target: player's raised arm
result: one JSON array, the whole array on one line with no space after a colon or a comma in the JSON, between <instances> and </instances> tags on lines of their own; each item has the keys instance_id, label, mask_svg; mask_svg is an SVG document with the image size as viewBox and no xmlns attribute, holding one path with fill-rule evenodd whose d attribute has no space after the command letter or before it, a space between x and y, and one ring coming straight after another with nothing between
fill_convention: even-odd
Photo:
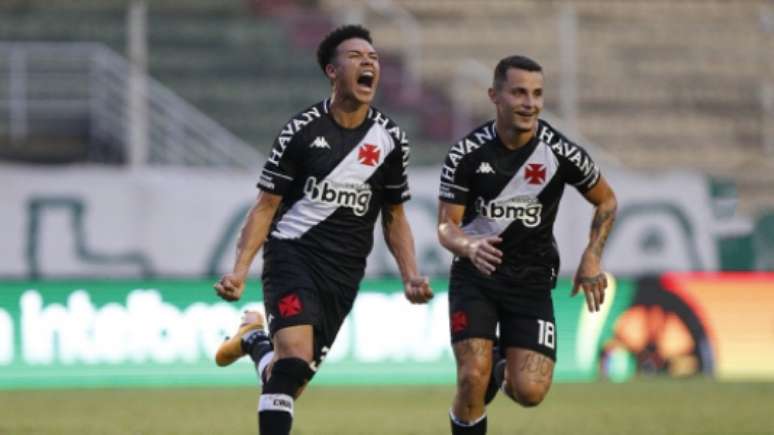
<instances>
[{"instance_id":1,"label":"player's raised arm","mask_svg":"<svg viewBox=\"0 0 774 435\"><path fill-rule=\"evenodd\" d=\"M232 272L224 275L214 287L218 295L222 298L229 301L235 301L240 298L244 290L244 284L254 257L261 248L267 237L272 220L282 200L281 196L264 191L260 191L255 203L248 213L238 240L236 259Z\"/></svg>"},{"instance_id":2,"label":"player's raised arm","mask_svg":"<svg viewBox=\"0 0 774 435\"><path fill-rule=\"evenodd\" d=\"M605 290L607 286L607 280L601 266L601 258L607 238L613 226L617 209L617 201L614 193L604 177L600 175L599 180L594 187L584 193L584 197L595 207L594 215L591 226L589 242L582 256L574 281L572 295L576 295L581 288L584 292L589 312L599 311L600 305L604 302Z\"/></svg>"},{"instance_id":3,"label":"player's raised arm","mask_svg":"<svg viewBox=\"0 0 774 435\"><path fill-rule=\"evenodd\" d=\"M491 275L502 262L502 252L493 245L502 242L501 238L496 236L482 237L472 237L465 234L460 227L466 206L440 201L439 202L438 228L437 233L440 243L456 256L469 258L476 268L485 275Z\"/></svg>"},{"instance_id":4,"label":"player's raised arm","mask_svg":"<svg viewBox=\"0 0 774 435\"><path fill-rule=\"evenodd\" d=\"M382 211L382 222L385 241L397 264L402 278L406 298L413 303L426 303L434 296L429 286L429 279L418 274L416 262L416 258L413 235L402 204L394 204L386 203Z\"/></svg>"}]
</instances>

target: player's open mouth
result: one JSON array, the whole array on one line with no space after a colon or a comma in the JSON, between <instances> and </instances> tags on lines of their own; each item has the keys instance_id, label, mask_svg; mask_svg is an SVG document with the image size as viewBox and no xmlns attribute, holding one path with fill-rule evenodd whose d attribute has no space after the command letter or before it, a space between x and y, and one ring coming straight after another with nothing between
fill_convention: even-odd
<instances>
[{"instance_id":1,"label":"player's open mouth","mask_svg":"<svg viewBox=\"0 0 774 435\"><path fill-rule=\"evenodd\" d=\"M373 71L366 71L362 73L361 73L357 80L358 85L360 85L368 88L372 88L374 80L374 75Z\"/></svg>"}]
</instances>

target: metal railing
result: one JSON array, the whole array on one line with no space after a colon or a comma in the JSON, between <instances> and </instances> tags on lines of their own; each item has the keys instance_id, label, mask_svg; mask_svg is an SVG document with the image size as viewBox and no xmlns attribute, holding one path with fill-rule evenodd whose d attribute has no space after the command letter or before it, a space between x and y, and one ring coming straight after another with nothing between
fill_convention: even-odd
<instances>
[{"instance_id":1,"label":"metal railing","mask_svg":"<svg viewBox=\"0 0 774 435\"><path fill-rule=\"evenodd\" d=\"M12 146L22 146L28 138L46 132L47 137L58 134L78 134L88 142L91 161L105 161L99 153L128 154L127 131L137 126L131 123L128 94L131 89L139 89L146 109L148 150L146 164L194 166L220 166L250 169L255 169L262 159L260 153L165 87L149 77L144 77L145 87L130 88L130 63L102 43L14 43L0 42L0 138L5 137Z\"/></svg>"}]
</instances>

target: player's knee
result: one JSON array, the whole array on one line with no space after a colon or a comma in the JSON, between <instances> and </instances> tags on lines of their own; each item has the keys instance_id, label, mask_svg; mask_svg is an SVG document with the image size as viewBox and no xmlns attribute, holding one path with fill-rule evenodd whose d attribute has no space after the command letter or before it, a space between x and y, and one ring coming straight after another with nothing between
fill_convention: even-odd
<instances>
[{"instance_id":1,"label":"player's knee","mask_svg":"<svg viewBox=\"0 0 774 435\"><path fill-rule=\"evenodd\" d=\"M306 384L314 374L314 373L308 361L298 358L283 358L277 360L273 365L271 371L271 375L263 389L263 394L283 394L295 397L300 388Z\"/></svg>"},{"instance_id":2,"label":"player's knee","mask_svg":"<svg viewBox=\"0 0 774 435\"><path fill-rule=\"evenodd\" d=\"M458 383L459 389L466 393L471 393L486 387L489 380L489 373L480 366L476 365L468 365L459 368L458 377Z\"/></svg>"},{"instance_id":3,"label":"player's knee","mask_svg":"<svg viewBox=\"0 0 774 435\"><path fill-rule=\"evenodd\" d=\"M283 359L292 359L311 360L313 356L312 346L308 341L302 340L297 340L293 341L289 340L275 340L275 353L277 356L278 360Z\"/></svg>"},{"instance_id":4,"label":"player's knee","mask_svg":"<svg viewBox=\"0 0 774 435\"><path fill-rule=\"evenodd\" d=\"M534 407L539 405L543 400L547 394L548 388L543 384L537 383L509 382L506 388L510 393L509 396L523 407Z\"/></svg>"}]
</instances>

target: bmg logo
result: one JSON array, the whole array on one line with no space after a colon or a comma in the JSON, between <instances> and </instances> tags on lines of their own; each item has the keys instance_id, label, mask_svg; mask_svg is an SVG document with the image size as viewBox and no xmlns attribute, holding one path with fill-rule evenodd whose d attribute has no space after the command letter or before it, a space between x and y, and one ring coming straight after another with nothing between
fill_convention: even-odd
<instances>
[{"instance_id":1,"label":"bmg logo","mask_svg":"<svg viewBox=\"0 0 774 435\"><path fill-rule=\"evenodd\" d=\"M309 200L320 203L333 204L338 206L351 208L353 212L356 216L364 216L368 211L372 192L368 184L342 184L334 183L328 180L323 180L318 183L316 177L309 177L306 182L304 188L305 195Z\"/></svg>"},{"instance_id":2,"label":"bmg logo","mask_svg":"<svg viewBox=\"0 0 774 435\"><path fill-rule=\"evenodd\" d=\"M512 198L497 201L493 200L488 202L479 196L476 201L476 211L483 217L495 220L504 220L508 221L521 220L524 226L531 228L538 226L541 222L542 205L536 198L524 196Z\"/></svg>"}]
</instances>

